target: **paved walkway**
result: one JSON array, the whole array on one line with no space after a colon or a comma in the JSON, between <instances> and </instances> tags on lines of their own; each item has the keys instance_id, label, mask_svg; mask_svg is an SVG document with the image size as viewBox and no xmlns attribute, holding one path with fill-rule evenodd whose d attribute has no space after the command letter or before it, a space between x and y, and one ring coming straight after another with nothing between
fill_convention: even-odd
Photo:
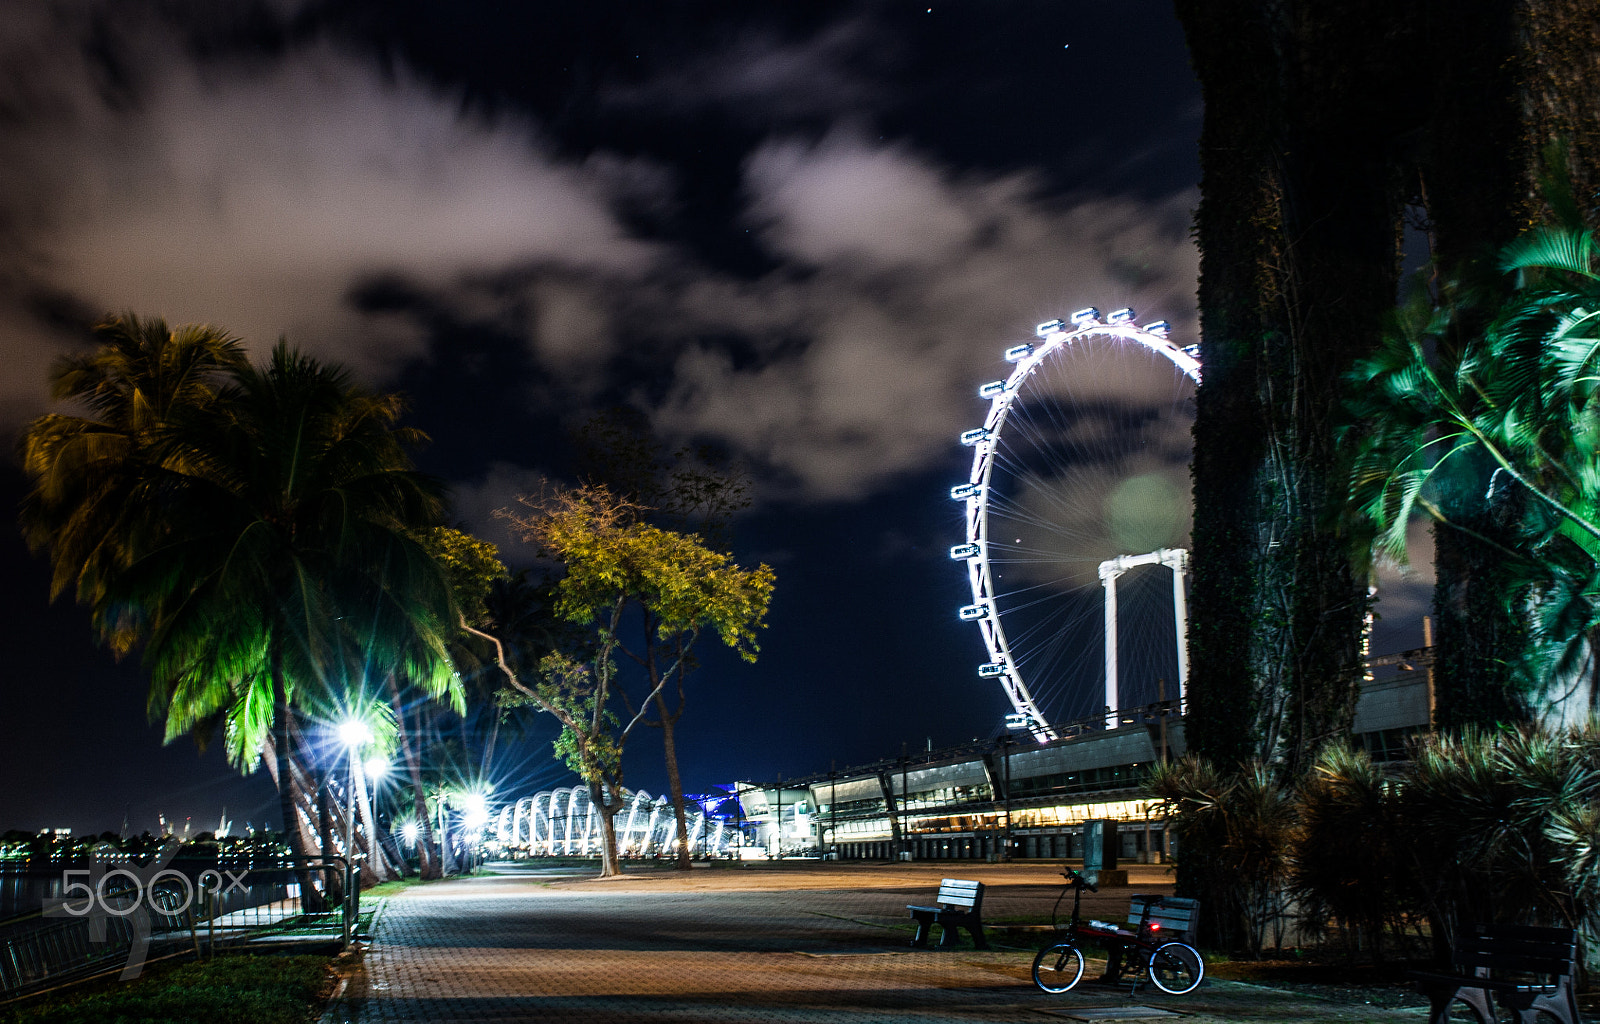
<instances>
[{"instance_id":1,"label":"paved walkway","mask_svg":"<svg viewBox=\"0 0 1600 1024\"><path fill-rule=\"evenodd\" d=\"M386 1021L471 1022L567 1021L876 1024L1124 1019L1136 1005L1184 1015L1165 1018L1203 1024L1241 1021L1420 1022L1419 1010L1382 1010L1333 1003L1226 982L1209 982L1187 997L1171 997L1145 986L1138 992L1086 984L1063 996L1045 996L1027 978L1033 950L928 952L907 950L906 903L925 901L953 865L812 865L806 868L697 870L690 873L645 873L610 881L527 873L450 881L412 889L385 902L371 947L324 1018L324 1024L373 1024ZM1047 912L1056 891L1048 868L962 864L956 873L986 881L985 919ZM1127 889L1085 906L1086 917L1125 914ZM1160 890L1159 867L1133 880L1140 891Z\"/></svg>"}]
</instances>

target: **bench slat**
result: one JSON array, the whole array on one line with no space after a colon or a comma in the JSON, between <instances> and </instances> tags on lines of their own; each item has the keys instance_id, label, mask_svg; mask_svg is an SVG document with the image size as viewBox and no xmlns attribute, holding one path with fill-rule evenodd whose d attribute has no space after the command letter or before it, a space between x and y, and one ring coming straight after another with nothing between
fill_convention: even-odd
<instances>
[{"instance_id":1,"label":"bench slat","mask_svg":"<svg viewBox=\"0 0 1600 1024\"><path fill-rule=\"evenodd\" d=\"M1152 926L1157 930L1177 939L1184 939L1192 929L1198 913L1199 900L1144 894L1133 894L1130 898L1130 908L1127 923L1134 931Z\"/></svg>"},{"instance_id":2,"label":"bench slat","mask_svg":"<svg viewBox=\"0 0 1600 1024\"><path fill-rule=\"evenodd\" d=\"M1430 1021L1445 1021L1451 1003L1457 999L1468 1002L1480 1017L1488 1010L1488 993L1493 993L1495 1002L1518 1013L1520 1020L1538 1010L1568 1024L1578 1024L1579 1018L1572 986L1576 957L1576 932L1566 929L1516 925L1484 925L1471 934L1458 936L1450 963L1465 973L1455 975L1432 972L1410 972L1430 996Z\"/></svg>"},{"instance_id":3,"label":"bench slat","mask_svg":"<svg viewBox=\"0 0 1600 1024\"><path fill-rule=\"evenodd\" d=\"M976 948L988 949L981 922L981 907L984 885L980 882L946 878L942 882L934 901L939 905L931 907L908 905L908 911L918 923L916 935L912 941L913 947L925 947L931 926L936 923L944 926L939 948L949 948L954 944L956 927L965 927L971 932Z\"/></svg>"}]
</instances>

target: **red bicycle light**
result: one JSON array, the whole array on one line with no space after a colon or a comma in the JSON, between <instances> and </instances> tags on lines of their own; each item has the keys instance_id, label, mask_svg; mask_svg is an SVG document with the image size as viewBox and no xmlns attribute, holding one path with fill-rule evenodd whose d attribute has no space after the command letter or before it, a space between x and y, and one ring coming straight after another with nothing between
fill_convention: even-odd
<instances>
[{"instance_id":1,"label":"red bicycle light","mask_svg":"<svg viewBox=\"0 0 1600 1024\"><path fill-rule=\"evenodd\" d=\"M1160 930L1160 923L1152 922L1150 926L1151 930L1154 931Z\"/></svg>"}]
</instances>

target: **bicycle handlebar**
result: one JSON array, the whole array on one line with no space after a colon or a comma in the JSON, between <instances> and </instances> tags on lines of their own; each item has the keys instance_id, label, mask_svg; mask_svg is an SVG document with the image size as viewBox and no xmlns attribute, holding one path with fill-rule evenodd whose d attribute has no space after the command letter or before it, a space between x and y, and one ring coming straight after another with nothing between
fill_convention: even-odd
<instances>
[{"instance_id":1,"label":"bicycle handlebar","mask_svg":"<svg viewBox=\"0 0 1600 1024\"><path fill-rule=\"evenodd\" d=\"M1063 877L1067 878L1070 884L1082 888L1086 888L1092 892L1097 892L1097 886L1091 883L1081 874L1069 868L1064 867L1062 872Z\"/></svg>"}]
</instances>

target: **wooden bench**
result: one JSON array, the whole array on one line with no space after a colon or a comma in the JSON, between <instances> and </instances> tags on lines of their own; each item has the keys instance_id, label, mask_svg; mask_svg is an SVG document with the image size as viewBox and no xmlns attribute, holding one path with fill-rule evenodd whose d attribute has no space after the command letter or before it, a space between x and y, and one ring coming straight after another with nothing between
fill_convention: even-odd
<instances>
[{"instance_id":1,"label":"wooden bench","mask_svg":"<svg viewBox=\"0 0 1600 1024\"><path fill-rule=\"evenodd\" d=\"M958 937L958 928L967 928L977 949L989 949L982 927L981 913L984 885L979 882L945 878L941 881L934 906L907 905L910 915L917 923L917 931L911 943L913 947L926 948L933 923L941 925L943 929L938 949L955 947Z\"/></svg>"},{"instance_id":2,"label":"wooden bench","mask_svg":"<svg viewBox=\"0 0 1600 1024\"><path fill-rule=\"evenodd\" d=\"M1510 925L1482 925L1471 934L1458 937L1451 954L1451 964L1459 973L1414 972L1410 973L1430 1000L1429 1024L1447 1024L1451 1004L1458 999L1470 1006L1480 1022L1490 1024L1495 1020L1490 1000L1513 1012L1521 1024L1533 1024L1541 1011L1566 1024L1581 1024L1572 983L1577 961L1577 937L1573 929Z\"/></svg>"},{"instance_id":3,"label":"wooden bench","mask_svg":"<svg viewBox=\"0 0 1600 1024\"><path fill-rule=\"evenodd\" d=\"M1199 908L1199 900L1149 894L1131 894L1127 928L1113 926L1096 927L1094 923L1079 926L1079 934L1096 939L1107 948L1107 970L1102 980L1115 983L1121 980L1124 952L1128 946L1139 943L1155 946L1167 941L1188 941L1196 927Z\"/></svg>"}]
</instances>

